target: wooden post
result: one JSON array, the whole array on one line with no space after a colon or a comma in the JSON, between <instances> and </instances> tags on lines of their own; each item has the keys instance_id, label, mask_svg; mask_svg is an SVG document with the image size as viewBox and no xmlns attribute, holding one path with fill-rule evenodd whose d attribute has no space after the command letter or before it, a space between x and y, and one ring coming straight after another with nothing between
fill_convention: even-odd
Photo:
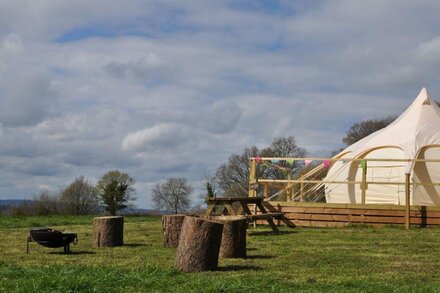
<instances>
[{"instance_id":1,"label":"wooden post","mask_svg":"<svg viewBox=\"0 0 440 293\"><path fill-rule=\"evenodd\" d=\"M364 204L366 203L366 193L367 185L366 181L367 175L367 171L366 162L364 166L361 162L362 171L362 175L361 192L362 190L361 197L361 203Z\"/></svg>"},{"instance_id":2,"label":"wooden post","mask_svg":"<svg viewBox=\"0 0 440 293\"><path fill-rule=\"evenodd\" d=\"M253 211L254 215L257 215L257 206L255 203ZM257 222L255 219L253 223L253 227L255 230L257 226Z\"/></svg>"},{"instance_id":3,"label":"wooden post","mask_svg":"<svg viewBox=\"0 0 440 293\"><path fill-rule=\"evenodd\" d=\"M123 246L123 231L124 221L122 216L110 216L106 217L97 217L93 219L93 247L104 247Z\"/></svg>"},{"instance_id":4,"label":"wooden post","mask_svg":"<svg viewBox=\"0 0 440 293\"><path fill-rule=\"evenodd\" d=\"M176 247L178 246L181 229L185 215L181 214L176 214L178 215L166 215L162 216L163 241L164 248L165 247Z\"/></svg>"},{"instance_id":5,"label":"wooden post","mask_svg":"<svg viewBox=\"0 0 440 293\"><path fill-rule=\"evenodd\" d=\"M410 173L405 173L405 227L406 229L410 229Z\"/></svg>"},{"instance_id":6,"label":"wooden post","mask_svg":"<svg viewBox=\"0 0 440 293\"><path fill-rule=\"evenodd\" d=\"M248 196L251 197L256 197L257 195L257 190L254 188L252 188L252 185L254 185L257 183L256 172L256 162L254 158L252 158L250 164L250 169L249 186L249 192ZM255 204L254 210L254 214L257 214L257 208ZM256 221L254 221L253 226L254 224L254 228L256 228Z\"/></svg>"},{"instance_id":7,"label":"wooden post","mask_svg":"<svg viewBox=\"0 0 440 293\"><path fill-rule=\"evenodd\" d=\"M177 269L187 272L197 272L217 269L220 247L222 238L223 224L219 222L209 221L187 216L184 220L182 227L179 243L176 253L176 265Z\"/></svg>"},{"instance_id":8,"label":"wooden post","mask_svg":"<svg viewBox=\"0 0 440 293\"><path fill-rule=\"evenodd\" d=\"M267 187L269 187L267 183L265 183L264 186L264 198L268 198L269 188Z\"/></svg>"},{"instance_id":9,"label":"wooden post","mask_svg":"<svg viewBox=\"0 0 440 293\"><path fill-rule=\"evenodd\" d=\"M287 180L288 179L286 190L286 201L290 202L292 197L291 188L291 181L290 183L291 178L291 174L289 172Z\"/></svg>"},{"instance_id":10,"label":"wooden post","mask_svg":"<svg viewBox=\"0 0 440 293\"><path fill-rule=\"evenodd\" d=\"M295 199L295 184L292 184L291 191L291 201L294 201Z\"/></svg>"},{"instance_id":11,"label":"wooden post","mask_svg":"<svg viewBox=\"0 0 440 293\"><path fill-rule=\"evenodd\" d=\"M302 203L304 200L304 184L303 180L300 184L300 202Z\"/></svg>"},{"instance_id":12,"label":"wooden post","mask_svg":"<svg viewBox=\"0 0 440 293\"><path fill-rule=\"evenodd\" d=\"M254 186L257 182L256 173L256 162L254 158L251 158L250 163L249 185L248 196L251 197L256 197L257 193L257 191L254 187L253 184Z\"/></svg>"}]
</instances>

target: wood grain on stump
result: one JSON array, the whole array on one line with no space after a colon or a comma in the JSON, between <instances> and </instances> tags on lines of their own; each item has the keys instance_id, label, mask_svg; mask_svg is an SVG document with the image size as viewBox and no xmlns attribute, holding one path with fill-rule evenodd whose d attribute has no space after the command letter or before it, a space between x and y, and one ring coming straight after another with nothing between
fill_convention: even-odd
<instances>
[{"instance_id":1,"label":"wood grain on stump","mask_svg":"<svg viewBox=\"0 0 440 293\"><path fill-rule=\"evenodd\" d=\"M164 248L165 247L177 247L179 243L179 238L181 231L182 226L185 215L181 214L176 214L178 215L166 215L162 216L163 241Z\"/></svg>"},{"instance_id":2,"label":"wood grain on stump","mask_svg":"<svg viewBox=\"0 0 440 293\"><path fill-rule=\"evenodd\" d=\"M197 272L217 269L221 240L222 238L223 224L219 222L204 220L198 218L185 216L181 231L179 243L176 254L176 267L180 270L187 272Z\"/></svg>"},{"instance_id":3,"label":"wood grain on stump","mask_svg":"<svg viewBox=\"0 0 440 293\"><path fill-rule=\"evenodd\" d=\"M97 217L93 219L93 247L106 247L123 246L123 231L124 221L122 216L111 216L107 217Z\"/></svg>"},{"instance_id":4,"label":"wood grain on stump","mask_svg":"<svg viewBox=\"0 0 440 293\"><path fill-rule=\"evenodd\" d=\"M220 252L220 258L246 258L246 235L247 221L245 218L238 216L221 216L217 217L217 221L220 221L224 224Z\"/></svg>"}]
</instances>

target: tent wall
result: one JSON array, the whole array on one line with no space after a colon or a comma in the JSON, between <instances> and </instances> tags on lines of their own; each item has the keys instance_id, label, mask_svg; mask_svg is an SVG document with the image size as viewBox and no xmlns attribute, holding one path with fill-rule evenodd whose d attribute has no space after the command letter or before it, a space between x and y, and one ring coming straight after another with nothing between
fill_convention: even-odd
<instances>
[{"instance_id":1,"label":"tent wall","mask_svg":"<svg viewBox=\"0 0 440 293\"><path fill-rule=\"evenodd\" d=\"M347 184L332 183L325 185L325 194L327 203L350 203L349 196L348 198ZM326 175L325 181L345 181L347 180L350 168L349 167L350 163L341 161L336 161L332 166L328 172L327 177ZM351 153L347 153L339 157L342 158L349 158Z\"/></svg>"},{"instance_id":2,"label":"tent wall","mask_svg":"<svg viewBox=\"0 0 440 293\"><path fill-rule=\"evenodd\" d=\"M406 163L402 162L369 161L367 167L367 182L405 182L404 174ZM404 185L379 184L369 183L366 192L366 204L404 204ZM326 201L329 203L343 203L358 204L362 203L362 195L361 184L350 183L346 184L342 183L326 184ZM362 182L362 168L359 162L354 161L349 163L337 162L331 167L325 181L349 181ZM404 154L401 149L394 147L386 147L374 149L361 155L360 158L391 159L404 159ZM349 153L345 156L349 157Z\"/></svg>"},{"instance_id":3,"label":"tent wall","mask_svg":"<svg viewBox=\"0 0 440 293\"><path fill-rule=\"evenodd\" d=\"M405 171L406 163L402 162L372 161L367 162L367 182L385 182L389 183L396 182L405 182ZM405 204L405 186L403 185L379 184L369 183L366 192L366 204ZM363 158L388 159L404 159L404 154L401 149L393 147L386 147L373 150L367 153ZM361 203L361 188L360 184L357 184L353 190L355 193L356 203ZM355 181L362 181L362 168L358 167L356 170Z\"/></svg>"},{"instance_id":4,"label":"tent wall","mask_svg":"<svg viewBox=\"0 0 440 293\"><path fill-rule=\"evenodd\" d=\"M414 184L413 193L413 204L420 205L440 205L440 186L426 185L419 185L416 183L440 183L440 163L436 162L416 162L413 169L413 180ZM433 146L431 147L425 147L419 152L418 159L440 159L440 146Z\"/></svg>"}]
</instances>

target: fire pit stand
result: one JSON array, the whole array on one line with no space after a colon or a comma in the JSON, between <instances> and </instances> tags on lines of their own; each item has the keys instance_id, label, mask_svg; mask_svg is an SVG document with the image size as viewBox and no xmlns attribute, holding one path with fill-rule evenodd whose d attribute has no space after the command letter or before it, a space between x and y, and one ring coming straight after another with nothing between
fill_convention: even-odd
<instances>
[{"instance_id":1,"label":"fire pit stand","mask_svg":"<svg viewBox=\"0 0 440 293\"><path fill-rule=\"evenodd\" d=\"M29 253L29 242L36 242L41 245L47 247L51 248L55 248L64 247L64 253L70 253L70 243L77 244L78 240L77 233L67 233L45 227L39 227L37 228L31 228L29 232L29 236L27 238L27 248L26 252Z\"/></svg>"}]
</instances>

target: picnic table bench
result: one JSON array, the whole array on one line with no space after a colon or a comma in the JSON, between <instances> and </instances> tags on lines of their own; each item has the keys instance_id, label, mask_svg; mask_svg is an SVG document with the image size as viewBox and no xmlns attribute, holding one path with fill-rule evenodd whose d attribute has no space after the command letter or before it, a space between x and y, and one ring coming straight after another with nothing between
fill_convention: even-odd
<instances>
[{"instance_id":1,"label":"picnic table bench","mask_svg":"<svg viewBox=\"0 0 440 293\"><path fill-rule=\"evenodd\" d=\"M249 220L266 220L271 227L274 232L278 232L278 229L272 219L278 219L283 217L283 213L272 212L268 212L263 203L264 197L207 197L205 200L208 205L206 215L213 215L217 214L224 215L236 216L240 216L244 217ZM255 205L258 209L260 213L254 213L250 210L249 205ZM220 213L216 208L220 207Z\"/></svg>"}]
</instances>

